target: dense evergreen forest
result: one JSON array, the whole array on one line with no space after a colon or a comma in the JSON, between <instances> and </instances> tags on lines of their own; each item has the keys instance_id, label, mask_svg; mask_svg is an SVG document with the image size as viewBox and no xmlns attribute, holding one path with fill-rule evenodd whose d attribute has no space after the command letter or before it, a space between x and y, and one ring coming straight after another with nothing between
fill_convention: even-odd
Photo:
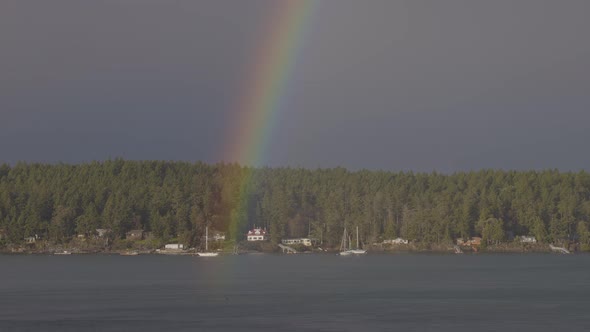
<instances>
[{"instance_id":1,"label":"dense evergreen forest","mask_svg":"<svg viewBox=\"0 0 590 332\"><path fill-rule=\"evenodd\" d=\"M246 230L254 225L268 228L273 243L285 237L311 236L322 239L325 246L338 246L345 226L351 229L358 226L365 244L400 236L423 244L450 243L459 237L482 236L487 243L507 242L511 235L532 235L542 242L579 241L585 248L590 242L590 176L587 172L561 173L555 170L525 172L486 170L448 175L375 171L348 171L344 168L324 169L262 168L254 169L232 164L216 164L152 161L128 161L117 159L77 165L61 164L17 164L0 166L0 228L3 233L3 243L21 243L25 237L37 235L56 243L65 243L77 234L92 235L97 228L111 228L114 238L123 238L126 232L133 229L143 229L162 241L177 240L192 246L199 245L206 224L216 230L226 232L229 239L242 241ZM249 186L241 186L247 178Z\"/></svg>"}]
</instances>

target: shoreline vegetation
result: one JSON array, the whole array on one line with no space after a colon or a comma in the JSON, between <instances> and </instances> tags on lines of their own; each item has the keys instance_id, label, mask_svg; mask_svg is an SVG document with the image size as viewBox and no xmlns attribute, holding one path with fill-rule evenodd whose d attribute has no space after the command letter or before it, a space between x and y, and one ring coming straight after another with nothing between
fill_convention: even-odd
<instances>
[{"instance_id":1,"label":"shoreline vegetation","mask_svg":"<svg viewBox=\"0 0 590 332\"><path fill-rule=\"evenodd\" d=\"M32 248L30 247L5 247L0 250L0 254L31 255L61 255L65 254L84 255L95 255L99 254L132 256L137 255L178 255L197 256L197 251L193 249L185 250L177 250L143 249L107 249L103 248L83 249L79 248L59 247ZM554 253L548 245L528 245L524 246L519 244L503 244L505 245L493 246L482 249L476 250L464 248L462 253L469 254L501 254ZM371 246L367 247L370 254L418 254L422 253L429 254L456 254L452 245L443 245L427 248L409 245L410 246L397 246L389 248L385 248L378 246ZM224 250L216 251L223 255L235 255L264 253L269 254L282 254L279 249L266 250L262 249L246 249L238 251ZM298 251L299 254L338 254L340 250L334 249L308 248L304 248Z\"/></svg>"},{"instance_id":2,"label":"shoreline vegetation","mask_svg":"<svg viewBox=\"0 0 590 332\"><path fill-rule=\"evenodd\" d=\"M583 172L486 170L448 174L374 171L349 171L345 169L259 168L244 167L237 164L218 164L154 161L131 161L117 159L83 164L0 164L0 253L117 253L133 255L142 253L189 254L204 250L206 227L216 239L209 238L210 249L221 253L250 252L279 252L278 244L284 239L312 238L322 250L297 247L299 252L337 252L344 228L358 228L362 248L377 252L550 252L550 244L574 252L590 251L590 174ZM247 231L256 227L267 229L270 238L262 244L245 241ZM181 250L164 250L165 244L182 244ZM393 240L407 241L403 244L391 244Z\"/></svg>"}]
</instances>

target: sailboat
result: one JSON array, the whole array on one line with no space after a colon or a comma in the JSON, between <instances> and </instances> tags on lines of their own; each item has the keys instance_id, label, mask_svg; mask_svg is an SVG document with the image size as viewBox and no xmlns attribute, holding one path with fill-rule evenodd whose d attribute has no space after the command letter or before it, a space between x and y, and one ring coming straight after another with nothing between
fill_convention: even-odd
<instances>
[{"instance_id":1,"label":"sailboat","mask_svg":"<svg viewBox=\"0 0 590 332\"><path fill-rule=\"evenodd\" d=\"M348 249L347 246L347 234L346 229L345 227L341 246L341 251L339 254L342 256L355 255L359 255L366 254L367 250L360 249L359 244L359 238L358 225L356 230L357 242L357 248L352 250L351 246L351 242L349 238L348 241Z\"/></svg>"},{"instance_id":2,"label":"sailboat","mask_svg":"<svg viewBox=\"0 0 590 332\"><path fill-rule=\"evenodd\" d=\"M206 228L206 243L205 252L203 252L197 253L198 256L203 257L214 257L218 256L218 253L216 252L209 252L208 249L208 225Z\"/></svg>"},{"instance_id":3,"label":"sailboat","mask_svg":"<svg viewBox=\"0 0 590 332\"><path fill-rule=\"evenodd\" d=\"M347 245L347 239L349 244L350 243L350 239L348 239L346 228L344 230L342 239L341 244L340 251L339 255L343 256L347 256L352 254L352 252L350 250L349 245Z\"/></svg>"}]
</instances>

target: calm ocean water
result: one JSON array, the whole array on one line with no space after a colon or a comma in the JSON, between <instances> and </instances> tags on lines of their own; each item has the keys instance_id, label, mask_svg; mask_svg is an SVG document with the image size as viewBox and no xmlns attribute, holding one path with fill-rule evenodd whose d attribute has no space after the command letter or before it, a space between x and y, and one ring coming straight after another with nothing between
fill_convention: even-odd
<instances>
[{"instance_id":1,"label":"calm ocean water","mask_svg":"<svg viewBox=\"0 0 590 332\"><path fill-rule=\"evenodd\" d=\"M394 255L369 255L362 257L341 257L334 255L247 255L206 258L183 256L123 256L89 255L52 256L0 255L0 331L326 331L584 331L590 329L590 255L425 255L398 254Z\"/></svg>"}]
</instances>

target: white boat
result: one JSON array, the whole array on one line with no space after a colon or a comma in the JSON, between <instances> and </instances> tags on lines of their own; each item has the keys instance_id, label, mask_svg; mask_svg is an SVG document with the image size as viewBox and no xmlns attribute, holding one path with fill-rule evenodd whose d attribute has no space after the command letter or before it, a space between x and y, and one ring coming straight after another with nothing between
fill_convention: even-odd
<instances>
[{"instance_id":1,"label":"white boat","mask_svg":"<svg viewBox=\"0 0 590 332\"><path fill-rule=\"evenodd\" d=\"M366 250L360 249L353 249L348 251L350 252L350 253L355 255L366 254L367 252Z\"/></svg>"},{"instance_id":2,"label":"white boat","mask_svg":"<svg viewBox=\"0 0 590 332\"><path fill-rule=\"evenodd\" d=\"M352 249L351 246L351 242L349 238L348 241L348 247L347 244L347 236L346 227L344 230L343 238L341 244L341 251L339 254L342 256L357 255L361 255L366 254L367 251L359 248L359 240L358 225L356 230L357 240L357 249Z\"/></svg>"},{"instance_id":3,"label":"white boat","mask_svg":"<svg viewBox=\"0 0 590 332\"><path fill-rule=\"evenodd\" d=\"M73 254L69 251L65 250L61 252L55 252L54 255L69 255Z\"/></svg>"},{"instance_id":4,"label":"white boat","mask_svg":"<svg viewBox=\"0 0 590 332\"><path fill-rule=\"evenodd\" d=\"M218 256L218 253L214 252L201 252L196 254L200 257L213 257Z\"/></svg>"},{"instance_id":5,"label":"white boat","mask_svg":"<svg viewBox=\"0 0 590 332\"><path fill-rule=\"evenodd\" d=\"M208 252L208 225L206 228L206 245L205 252L200 252L196 254L200 257L215 257L219 255L219 253L215 252Z\"/></svg>"}]
</instances>

